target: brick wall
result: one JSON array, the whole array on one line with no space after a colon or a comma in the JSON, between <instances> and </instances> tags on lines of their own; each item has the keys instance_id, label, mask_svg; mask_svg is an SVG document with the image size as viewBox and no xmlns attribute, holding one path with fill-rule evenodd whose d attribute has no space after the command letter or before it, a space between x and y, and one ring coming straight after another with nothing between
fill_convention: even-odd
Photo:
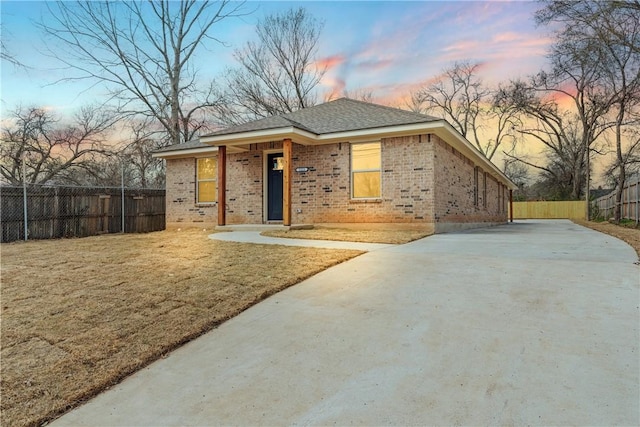
<instances>
[{"instance_id":1,"label":"brick wall","mask_svg":"<svg viewBox=\"0 0 640 427\"><path fill-rule=\"evenodd\" d=\"M382 166L382 197L375 200L352 200L350 186L350 144L346 143L312 146L293 144L292 159L292 223L388 222L407 223L435 222L445 224L461 223L470 224L507 221L506 189L482 170L478 170L478 204L474 204L474 163L433 135L420 135L382 139L381 144ZM282 142L250 144L250 150L242 153L229 153L227 157L227 224L261 224L264 218L263 175L265 150L278 150L282 148ZM199 205L195 203L196 169L196 158L167 160L167 223L217 223L217 205ZM294 172L297 167L308 167L308 172ZM486 196L483 188L486 175Z\"/></svg>"},{"instance_id":2,"label":"brick wall","mask_svg":"<svg viewBox=\"0 0 640 427\"><path fill-rule=\"evenodd\" d=\"M478 166L477 204L476 201L475 164L461 153L433 135L434 146L435 178L436 193L435 198L435 222L444 224L451 223L459 224L459 228L490 223L503 223L507 221L507 216L504 201L498 199L502 186L491 176ZM440 230L447 230L444 225Z\"/></svg>"},{"instance_id":3,"label":"brick wall","mask_svg":"<svg viewBox=\"0 0 640 427\"><path fill-rule=\"evenodd\" d=\"M185 159L166 159L166 222L169 227L174 225L185 224L217 224L217 205L200 205L196 204L196 158L187 158Z\"/></svg>"},{"instance_id":4,"label":"brick wall","mask_svg":"<svg viewBox=\"0 0 640 427\"><path fill-rule=\"evenodd\" d=\"M292 223L384 222L431 222L433 210L431 199L433 192L432 176L433 166L429 145L425 136L411 136L413 137L390 138L381 140L382 174L382 195L380 199L372 200L352 200L350 184L350 144L344 143L312 147L293 144L293 168L302 167L309 167L310 171L301 173L293 172L292 189Z\"/></svg>"},{"instance_id":5,"label":"brick wall","mask_svg":"<svg viewBox=\"0 0 640 427\"><path fill-rule=\"evenodd\" d=\"M247 152L231 154L227 154L227 196L226 200L227 206L226 216L227 224L263 224L263 150L271 148L281 148L283 143L267 143L265 144L251 144L251 149Z\"/></svg>"}]
</instances>

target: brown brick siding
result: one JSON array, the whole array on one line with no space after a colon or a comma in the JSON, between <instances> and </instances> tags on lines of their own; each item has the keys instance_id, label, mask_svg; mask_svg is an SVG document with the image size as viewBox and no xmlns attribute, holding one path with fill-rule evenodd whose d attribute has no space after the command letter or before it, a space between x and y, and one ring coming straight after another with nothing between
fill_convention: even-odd
<instances>
[{"instance_id":1,"label":"brown brick siding","mask_svg":"<svg viewBox=\"0 0 640 427\"><path fill-rule=\"evenodd\" d=\"M382 195L380 199L372 200L351 200L350 173L350 143L334 144L314 147L294 145L293 156L293 167L310 167L309 172L301 173L294 172L292 187L292 217L294 223L389 222L431 222L432 210L431 198L433 193L431 174L433 167L426 136L407 137L383 139L381 143L382 165Z\"/></svg>"},{"instance_id":2,"label":"brown brick siding","mask_svg":"<svg viewBox=\"0 0 640 427\"><path fill-rule=\"evenodd\" d=\"M435 184L436 189L435 200L435 222L452 223L500 223L506 221L506 210L501 211L498 202L498 196L499 186L497 181L480 167L478 169L478 203L475 205L474 187L474 169L476 165L461 153L438 138L434 136ZM486 177L486 196L484 189L484 181Z\"/></svg>"},{"instance_id":3,"label":"brown brick siding","mask_svg":"<svg viewBox=\"0 0 640 427\"><path fill-rule=\"evenodd\" d=\"M167 159L166 168L166 220L167 224L178 223L217 223L217 205L200 205L196 204L196 158L187 158L185 159Z\"/></svg>"},{"instance_id":4,"label":"brown brick siding","mask_svg":"<svg viewBox=\"0 0 640 427\"><path fill-rule=\"evenodd\" d=\"M484 204L483 183L484 171L479 171L478 205L474 206L474 164L434 135L417 135L383 139L381 143L382 157L382 197L375 200L352 200L350 186L350 143L342 143L314 146L292 145L292 223L388 222L407 223L456 222L467 223L506 222L506 209L500 210L498 196L501 186L487 173L486 196L486 209ZM265 150L282 149L282 142L250 144L250 150L242 153L230 153L227 157L227 224L261 224L264 218L263 175ZM217 224L217 205L197 205L195 201L196 159L167 160L167 223L211 222ZM308 167L308 172L294 172L297 167ZM506 200L502 199L501 204L506 206Z\"/></svg>"},{"instance_id":5,"label":"brown brick siding","mask_svg":"<svg viewBox=\"0 0 640 427\"><path fill-rule=\"evenodd\" d=\"M227 155L227 209L226 214L227 224L261 224L263 220L263 150L269 147L281 148L282 143L269 143L265 144L251 144L251 149L246 152Z\"/></svg>"}]
</instances>

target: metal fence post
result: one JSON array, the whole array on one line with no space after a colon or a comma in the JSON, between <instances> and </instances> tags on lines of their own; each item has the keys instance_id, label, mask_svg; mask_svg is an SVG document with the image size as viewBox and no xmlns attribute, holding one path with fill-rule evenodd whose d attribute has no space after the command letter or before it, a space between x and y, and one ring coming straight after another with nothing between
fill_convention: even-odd
<instances>
[{"instance_id":1,"label":"metal fence post","mask_svg":"<svg viewBox=\"0 0 640 427\"><path fill-rule=\"evenodd\" d=\"M27 220L28 222L27 199L27 191L26 168L26 156L23 156L22 162L23 182L23 210L24 232L24 240L27 241L28 239L28 225Z\"/></svg>"},{"instance_id":2,"label":"metal fence post","mask_svg":"<svg viewBox=\"0 0 640 427\"><path fill-rule=\"evenodd\" d=\"M121 167L121 233L125 233L125 182L124 174L125 176L124 164L124 160L122 160Z\"/></svg>"}]
</instances>

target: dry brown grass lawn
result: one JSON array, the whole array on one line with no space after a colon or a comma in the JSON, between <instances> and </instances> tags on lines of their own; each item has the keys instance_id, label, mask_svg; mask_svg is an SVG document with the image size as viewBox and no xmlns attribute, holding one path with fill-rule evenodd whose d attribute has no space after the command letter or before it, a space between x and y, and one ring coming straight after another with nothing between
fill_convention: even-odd
<instances>
[{"instance_id":1,"label":"dry brown grass lawn","mask_svg":"<svg viewBox=\"0 0 640 427\"><path fill-rule=\"evenodd\" d=\"M634 248L640 259L640 229L625 227L607 222L596 222L580 220L572 220L577 224L602 232L624 241Z\"/></svg>"},{"instance_id":2,"label":"dry brown grass lawn","mask_svg":"<svg viewBox=\"0 0 640 427\"><path fill-rule=\"evenodd\" d=\"M1 397L1 425L6 426L37 425L66 411L182 344L213 328L259 301L328 267L356 256L361 252L210 241L203 229L132 235L108 235L79 239L21 242L1 245Z\"/></svg>"},{"instance_id":3,"label":"dry brown grass lawn","mask_svg":"<svg viewBox=\"0 0 640 427\"><path fill-rule=\"evenodd\" d=\"M328 227L316 226L312 229L306 229L283 231L268 231L260 233L266 236L299 239L325 240L358 242L371 243L404 244L433 234L433 227L429 226L418 228L409 228L405 229L399 228L391 229L387 229L376 226L368 227L365 225L357 228L341 227Z\"/></svg>"}]
</instances>

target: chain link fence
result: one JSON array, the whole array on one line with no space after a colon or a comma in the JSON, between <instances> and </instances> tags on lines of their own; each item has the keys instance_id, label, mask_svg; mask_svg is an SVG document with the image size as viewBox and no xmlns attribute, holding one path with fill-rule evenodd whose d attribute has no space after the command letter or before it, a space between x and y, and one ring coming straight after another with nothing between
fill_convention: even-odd
<instances>
[{"instance_id":1,"label":"chain link fence","mask_svg":"<svg viewBox=\"0 0 640 427\"><path fill-rule=\"evenodd\" d=\"M138 189L119 187L83 187L36 185L16 186L0 185L0 204L1 242L32 239L45 239L69 237L83 237L108 233L129 233L159 231L165 229L165 190L157 189Z\"/></svg>"}]
</instances>

